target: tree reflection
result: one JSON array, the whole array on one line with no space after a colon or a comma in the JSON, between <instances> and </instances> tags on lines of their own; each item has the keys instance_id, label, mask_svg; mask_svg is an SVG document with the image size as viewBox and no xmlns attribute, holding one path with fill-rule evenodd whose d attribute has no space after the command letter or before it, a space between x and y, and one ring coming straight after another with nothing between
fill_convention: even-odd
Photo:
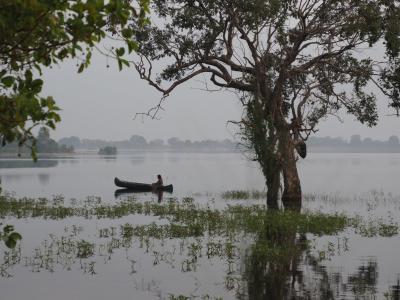
<instances>
[{"instance_id":1,"label":"tree reflection","mask_svg":"<svg viewBox=\"0 0 400 300\"><path fill-rule=\"evenodd\" d=\"M376 288L378 276L378 266L376 261L372 259L362 263L354 274L348 275L346 284L343 274L329 271L319 259L310 254L306 235L286 231L283 227L278 230L261 229L254 243L252 243L243 258L234 248L228 249L228 244L200 238L192 239L191 234L185 234L177 239L171 234L163 234L163 227L152 225L152 228L127 224L118 228L113 227L99 229L97 242L84 241L80 236L84 229L80 225L66 228L66 235L42 241L40 247L35 248L31 256L25 256L19 247L5 252L0 267L0 275L4 277L12 277L10 270L17 264L21 264L34 273L46 270L52 273L62 270L80 269L84 274L96 275L101 269L96 266L100 263L109 263L114 259L126 259L126 263L131 266L128 275L136 274L141 271L136 268L136 260L130 257L140 248L144 250L143 255L152 256L154 270L161 264L171 265L171 270L179 270L184 273L197 273L206 260L220 258L222 264L227 264L225 285L226 289L234 291L238 299L346 299L352 295L351 299L376 299ZM397 285L391 286L391 299L399 299L399 281ZM181 249L178 253L169 249L164 237L173 244L175 249ZM238 283L235 278L241 278ZM244 263L244 268L239 266Z\"/></svg>"},{"instance_id":2,"label":"tree reflection","mask_svg":"<svg viewBox=\"0 0 400 300\"><path fill-rule=\"evenodd\" d=\"M42 174L38 174L38 178L41 184L43 185L47 185L49 183L50 179L50 174L46 173L40 173Z\"/></svg>"},{"instance_id":3,"label":"tree reflection","mask_svg":"<svg viewBox=\"0 0 400 300\"><path fill-rule=\"evenodd\" d=\"M255 243L251 245L249 253L245 258L245 270L243 276L247 289L247 294L245 298L252 299L343 299L352 294L354 299L376 299L378 276L378 266L375 258L370 258L357 268L357 272L348 276L346 282L343 273L329 272L321 260L310 253L306 236L295 231L287 231L287 228L276 228L272 231L268 228L263 228L257 236ZM399 299L399 285L391 287L392 299Z\"/></svg>"},{"instance_id":4,"label":"tree reflection","mask_svg":"<svg viewBox=\"0 0 400 300\"><path fill-rule=\"evenodd\" d=\"M356 298L361 297L364 295L375 295L377 291L376 290L376 285L378 281L378 266L375 258L370 258L360 266L358 268L357 272L348 276L348 283L347 290L352 292Z\"/></svg>"},{"instance_id":5,"label":"tree reflection","mask_svg":"<svg viewBox=\"0 0 400 300\"><path fill-rule=\"evenodd\" d=\"M130 189L122 188L123 189L119 189L115 190L114 195L115 199L118 199L124 196L133 196L137 194L150 194L150 193L157 196L157 199L158 203L161 203L163 199L164 193L172 194L172 192L166 191L156 191L152 192L144 191L139 191Z\"/></svg>"},{"instance_id":6,"label":"tree reflection","mask_svg":"<svg viewBox=\"0 0 400 300\"><path fill-rule=\"evenodd\" d=\"M259 233L255 242L250 249L250 255L245 258L245 271L243 276L247 283L248 295L249 299L290 299L297 298L299 290L299 286L303 286L303 275L300 269L300 261L307 247L307 241L305 235L297 235L296 231L287 231L287 228L275 228L272 230L265 226ZM306 291L301 292L306 293Z\"/></svg>"},{"instance_id":7,"label":"tree reflection","mask_svg":"<svg viewBox=\"0 0 400 300\"><path fill-rule=\"evenodd\" d=\"M49 168L54 167L58 165L58 160L47 160L45 159L39 160L35 162L30 159L19 159L17 160L0 160L0 169L11 168Z\"/></svg>"}]
</instances>

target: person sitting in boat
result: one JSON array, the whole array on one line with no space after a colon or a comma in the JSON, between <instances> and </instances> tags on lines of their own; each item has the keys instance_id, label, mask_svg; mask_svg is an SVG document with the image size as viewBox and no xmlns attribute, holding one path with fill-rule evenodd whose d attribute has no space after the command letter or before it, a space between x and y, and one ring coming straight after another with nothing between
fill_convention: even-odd
<instances>
[{"instance_id":1,"label":"person sitting in boat","mask_svg":"<svg viewBox=\"0 0 400 300\"><path fill-rule=\"evenodd\" d=\"M157 182L153 183L152 185L154 190L156 190L163 186L163 181L161 175L159 175L161 174L157 175Z\"/></svg>"}]
</instances>

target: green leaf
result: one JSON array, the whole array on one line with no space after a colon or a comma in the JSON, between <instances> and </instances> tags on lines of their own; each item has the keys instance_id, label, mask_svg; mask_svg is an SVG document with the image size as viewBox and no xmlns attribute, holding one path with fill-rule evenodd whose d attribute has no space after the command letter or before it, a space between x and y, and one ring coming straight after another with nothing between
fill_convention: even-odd
<instances>
[{"instance_id":1,"label":"green leaf","mask_svg":"<svg viewBox=\"0 0 400 300\"><path fill-rule=\"evenodd\" d=\"M34 68L38 71L40 75L42 75L42 71L40 67L40 65L36 64L34 64Z\"/></svg>"},{"instance_id":2,"label":"green leaf","mask_svg":"<svg viewBox=\"0 0 400 300\"><path fill-rule=\"evenodd\" d=\"M11 249L15 248L17 241L11 238L8 238L5 242L6 246Z\"/></svg>"},{"instance_id":3,"label":"green leaf","mask_svg":"<svg viewBox=\"0 0 400 300\"><path fill-rule=\"evenodd\" d=\"M33 76L31 70L28 69L25 73L25 78L29 81L31 81Z\"/></svg>"},{"instance_id":4,"label":"green leaf","mask_svg":"<svg viewBox=\"0 0 400 300\"><path fill-rule=\"evenodd\" d=\"M123 29L121 33L122 33L122 36L127 39L132 37L133 33L133 32L130 28L127 28Z\"/></svg>"},{"instance_id":5,"label":"green leaf","mask_svg":"<svg viewBox=\"0 0 400 300\"><path fill-rule=\"evenodd\" d=\"M10 234L9 237L10 238L16 241L23 239L21 238L23 237L19 234L20 233L14 232Z\"/></svg>"},{"instance_id":6,"label":"green leaf","mask_svg":"<svg viewBox=\"0 0 400 300\"><path fill-rule=\"evenodd\" d=\"M127 60L123 59L121 59L122 64L123 64L128 67L130 66L129 62Z\"/></svg>"},{"instance_id":7,"label":"green leaf","mask_svg":"<svg viewBox=\"0 0 400 300\"><path fill-rule=\"evenodd\" d=\"M78 71L78 73L82 73L85 67L83 63L82 63L79 68Z\"/></svg>"},{"instance_id":8,"label":"green leaf","mask_svg":"<svg viewBox=\"0 0 400 300\"><path fill-rule=\"evenodd\" d=\"M3 229L4 234L6 234L6 235L13 231L14 229L13 225L6 225Z\"/></svg>"},{"instance_id":9,"label":"green leaf","mask_svg":"<svg viewBox=\"0 0 400 300\"><path fill-rule=\"evenodd\" d=\"M122 46L121 48L116 49L116 52L117 56L123 56L125 54L125 50Z\"/></svg>"},{"instance_id":10,"label":"green leaf","mask_svg":"<svg viewBox=\"0 0 400 300\"><path fill-rule=\"evenodd\" d=\"M11 87L13 84L15 80L16 79L12 76L5 76L7 77L3 77L1 80L1 81L4 85L6 87Z\"/></svg>"},{"instance_id":11,"label":"green leaf","mask_svg":"<svg viewBox=\"0 0 400 300\"><path fill-rule=\"evenodd\" d=\"M43 80L39 79L36 79L32 81L32 89L37 93L39 93L41 91L43 83Z\"/></svg>"},{"instance_id":12,"label":"green leaf","mask_svg":"<svg viewBox=\"0 0 400 300\"><path fill-rule=\"evenodd\" d=\"M137 43L135 41L131 40L127 40L126 42L128 47L128 52L131 53L133 51L137 51L139 47Z\"/></svg>"}]
</instances>

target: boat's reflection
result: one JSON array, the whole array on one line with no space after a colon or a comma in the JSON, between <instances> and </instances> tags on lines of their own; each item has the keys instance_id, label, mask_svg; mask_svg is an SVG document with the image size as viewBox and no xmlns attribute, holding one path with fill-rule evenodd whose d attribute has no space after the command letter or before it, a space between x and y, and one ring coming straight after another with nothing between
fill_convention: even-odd
<instances>
[{"instance_id":1,"label":"boat's reflection","mask_svg":"<svg viewBox=\"0 0 400 300\"><path fill-rule=\"evenodd\" d=\"M142 193L140 194L150 193L156 195L159 203L163 200L163 197L164 193L172 194L172 192L168 191L154 191L154 192L135 190L124 188L120 189L115 190L114 195L116 199L120 197L121 196L125 196L137 194Z\"/></svg>"}]
</instances>

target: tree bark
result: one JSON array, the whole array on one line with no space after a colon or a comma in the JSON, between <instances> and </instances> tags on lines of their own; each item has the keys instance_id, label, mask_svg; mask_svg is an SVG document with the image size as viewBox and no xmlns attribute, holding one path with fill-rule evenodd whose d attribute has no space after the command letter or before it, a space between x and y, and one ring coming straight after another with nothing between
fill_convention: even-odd
<instances>
[{"instance_id":1,"label":"tree bark","mask_svg":"<svg viewBox=\"0 0 400 300\"><path fill-rule=\"evenodd\" d=\"M269 174L265 175L266 179L267 193L267 208L270 209L279 209L278 201L279 201L280 177L281 170L279 169L272 169L274 170L269 170Z\"/></svg>"},{"instance_id":2,"label":"tree bark","mask_svg":"<svg viewBox=\"0 0 400 300\"><path fill-rule=\"evenodd\" d=\"M287 209L292 209L298 211L300 211L302 203L302 197L301 186L296 163L295 149L294 142L291 137L289 132L284 132L283 137L281 141L281 147L283 162L282 169L283 167L283 174L284 188L282 196L282 202L286 210Z\"/></svg>"}]
</instances>

